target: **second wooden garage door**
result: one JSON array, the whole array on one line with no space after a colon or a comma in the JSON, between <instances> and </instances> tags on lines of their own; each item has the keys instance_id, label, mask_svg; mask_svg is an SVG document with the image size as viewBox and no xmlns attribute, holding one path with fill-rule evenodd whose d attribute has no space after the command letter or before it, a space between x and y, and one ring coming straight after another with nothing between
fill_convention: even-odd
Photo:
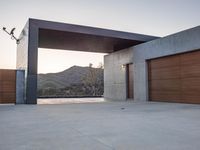
<instances>
[{"instance_id":1,"label":"second wooden garage door","mask_svg":"<svg viewBox=\"0 0 200 150\"><path fill-rule=\"evenodd\" d=\"M188 103L199 103L200 105L200 51L197 51L189 53L166 57L150 60L148 61L149 81L149 99L153 101L177 102Z\"/></svg>"}]
</instances>

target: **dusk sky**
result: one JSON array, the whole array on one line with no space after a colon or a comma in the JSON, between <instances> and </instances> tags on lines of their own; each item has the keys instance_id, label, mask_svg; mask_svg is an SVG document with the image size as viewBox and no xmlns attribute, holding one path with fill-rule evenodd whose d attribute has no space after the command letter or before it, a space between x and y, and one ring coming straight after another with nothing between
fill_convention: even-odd
<instances>
[{"instance_id":1,"label":"dusk sky","mask_svg":"<svg viewBox=\"0 0 200 150\"><path fill-rule=\"evenodd\" d=\"M34 0L30 1L26 0L2 0L0 6L0 28L6 27L10 30L12 27L16 27L16 36L18 36L29 18L33 18L68 23L91 26L130 32L152 35L161 37L200 25L200 18L199 20L200 13L199 8L200 4L200 0L117 0L55 0L57 1L49 0ZM94 58L94 54L81 53L79 58L75 58L75 54L70 51L51 50L39 49L39 72L56 72L65 69L76 62L73 60L77 60L77 64L87 65L85 60L88 60L97 65L102 59L103 54L96 56L94 60L90 58ZM9 39L11 38L1 30L0 33L0 68L9 68L16 69L16 42ZM52 59L54 59L53 64L48 64Z\"/></svg>"}]
</instances>

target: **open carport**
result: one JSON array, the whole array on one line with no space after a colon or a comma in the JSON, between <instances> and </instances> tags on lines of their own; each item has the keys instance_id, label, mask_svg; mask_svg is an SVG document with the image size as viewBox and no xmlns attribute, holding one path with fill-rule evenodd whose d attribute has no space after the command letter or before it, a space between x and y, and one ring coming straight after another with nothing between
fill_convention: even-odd
<instances>
[{"instance_id":1,"label":"open carport","mask_svg":"<svg viewBox=\"0 0 200 150\"><path fill-rule=\"evenodd\" d=\"M94 149L99 150L150 150L198 150L200 146L199 138L200 140L200 105L163 103L154 102L129 104L132 102L108 102L104 103L79 104L57 105L0 105L0 149L5 150L48 150L52 149L61 150L90 150Z\"/></svg>"},{"instance_id":2,"label":"open carport","mask_svg":"<svg viewBox=\"0 0 200 150\"><path fill-rule=\"evenodd\" d=\"M38 48L60 49L65 50L69 50L90 52L107 53L111 53L125 49L135 45L150 41L157 38L157 37L140 34L119 31L104 29L78 25L62 23L48 21L35 19L29 19L27 23L21 33L19 39L19 43L17 46L17 69L21 69L25 70L25 93L24 97L25 101L20 102L22 103L31 104L37 104L37 83L38 61ZM104 80L105 84L108 82ZM22 96L21 100L24 98Z\"/></svg>"}]
</instances>

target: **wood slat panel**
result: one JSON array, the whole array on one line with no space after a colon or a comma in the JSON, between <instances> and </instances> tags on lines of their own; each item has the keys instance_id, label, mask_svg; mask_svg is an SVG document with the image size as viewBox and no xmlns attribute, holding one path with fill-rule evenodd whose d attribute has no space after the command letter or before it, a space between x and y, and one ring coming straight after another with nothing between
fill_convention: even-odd
<instances>
[{"instance_id":1,"label":"wood slat panel","mask_svg":"<svg viewBox=\"0 0 200 150\"><path fill-rule=\"evenodd\" d=\"M182 99L181 97L182 102L189 103L199 103L200 105L200 77L196 77L192 78L182 78L182 90L181 88L182 92Z\"/></svg>"},{"instance_id":2,"label":"wood slat panel","mask_svg":"<svg viewBox=\"0 0 200 150\"><path fill-rule=\"evenodd\" d=\"M0 93L3 92L3 86L1 85L2 83L2 81L0 81Z\"/></svg>"},{"instance_id":3,"label":"wood slat panel","mask_svg":"<svg viewBox=\"0 0 200 150\"><path fill-rule=\"evenodd\" d=\"M156 80L152 81L149 83L151 87L151 90L164 91L180 91L180 89L181 85L180 80L174 79L170 79L166 80Z\"/></svg>"},{"instance_id":4,"label":"wood slat panel","mask_svg":"<svg viewBox=\"0 0 200 150\"><path fill-rule=\"evenodd\" d=\"M173 79L180 78L180 67L178 66L172 66L174 67L169 67L156 69L152 69L151 72L151 80L162 79Z\"/></svg>"},{"instance_id":5,"label":"wood slat panel","mask_svg":"<svg viewBox=\"0 0 200 150\"><path fill-rule=\"evenodd\" d=\"M10 70L0 69L0 103L15 103L16 99L16 71L14 70Z\"/></svg>"},{"instance_id":6,"label":"wood slat panel","mask_svg":"<svg viewBox=\"0 0 200 150\"><path fill-rule=\"evenodd\" d=\"M0 91L0 105L2 102L2 93Z\"/></svg>"},{"instance_id":7,"label":"wood slat panel","mask_svg":"<svg viewBox=\"0 0 200 150\"><path fill-rule=\"evenodd\" d=\"M198 95L200 96L200 77L196 78L183 78L181 82L181 90L184 95ZM199 98L200 101L200 97Z\"/></svg>"},{"instance_id":8,"label":"wood slat panel","mask_svg":"<svg viewBox=\"0 0 200 150\"><path fill-rule=\"evenodd\" d=\"M15 70L0 70L1 74L1 80L8 81L15 81L16 77L16 75Z\"/></svg>"},{"instance_id":9,"label":"wood slat panel","mask_svg":"<svg viewBox=\"0 0 200 150\"><path fill-rule=\"evenodd\" d=\"M15 103L16 95L16 93L2 93L2 95L1 102L4 103Z\"/></svg>"},{"instance_id":10,"label":"wood slat panel","mask_svg":"<svg viewBox=\"0 0 200 150\"><path fill-rule=\"evenodd\" d=\"M200 56L199 58L200 54L200 51L196 51L192 52L183 54L180 55L181 65L189 65L196 64L200 64Z\"/></svg>"},{"instance_id":11,"label":"wood slat panel","mask_svg":"<svg viewBox=\"0 0 200 150\"><path fill-rule=\"evenodd\" d=\"M180 92L178 91L153 91L152 89L151 94L150 100L152 101L167 102L180 102Z\"/></svg>"},{"instance_id":12,"label":"wood slat panel","mask_svg":"<svg viewBox=\"0 0 200 150\"><path fill-rule=\"evenodd\" d=\"M149 99L154 101L173 102L192 103L196 103L200 104L200 51L197 51L189 53L181 54L173 56L165 57L153 60L148 61L149 79Z\"/></svg>"},{"instance_id":13,"label":"wood slat panel","mask_svg":"<svg viewBox=\"0 0 200 150\"><path fill-rule=\"evenodd\" d=\"M185 103L198 104L200 104L199 94L193 95L195 94L189 95L190 94L185 94L183 93L182 97L180 102Z\"/></svg>"},{"instance_id":14,"label":"wood slat panel","mask_svg":"<svg viewBox=\"0 0 200 150\"><path fill-rule=\"evenodd\" d=\"M0 82L2 83L1 88L2 86L1 91L4 92L8 92L15 93L16 91L16 84L15 79L13 83L13 81L4 81Z\"/></svg>"},{"instance_id":15,"label":"wood slat panel","mask_svg":"<svg viewBox=\"0 0 200 150\"><path fill-rule=\"evenodd\" d=\"M180 61L180 56L179 56L175 55L177 56L173 56L167 57L159 58L151 60L150 59L150 63L151 69L154 69L163 68L177 66L178 63L179 65Z\"/></svg>"},{"instance_id":16,"label":"wood slat panel","mask_svg":"<svg viewBox=\"0 0 200 150\"><path fill-rule=\"evenodd\" d=\"M193 77L191 78L196 77L200 77L200 63L198 64L186 65L182 65L181 68L181 78L190 78Z\"/></svg>"}]
</instances>

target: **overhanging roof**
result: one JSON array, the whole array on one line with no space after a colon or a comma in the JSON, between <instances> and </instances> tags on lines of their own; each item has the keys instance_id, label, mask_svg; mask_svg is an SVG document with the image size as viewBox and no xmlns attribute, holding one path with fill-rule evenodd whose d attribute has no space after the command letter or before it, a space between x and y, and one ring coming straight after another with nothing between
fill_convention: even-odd
<instances>
[{"instance_id":1,"label":"overhanging roof","mask_svg":"<svg viewBox=\"0 0 200 150\"><path fill-rule=\"evenodd\" d=\"M156 39L157 37L139 34L126 32L117 31L99 28L70 24L54 22L35 19L29 19L29 30L31 30L31 26L33 25L38 28L39 32L38 31L39 36L38 43L38 47L43 48L59 49L72 50L84 51L97 52L109 53L133 46L139 44Z\"/></svg>"}]
</instances>

